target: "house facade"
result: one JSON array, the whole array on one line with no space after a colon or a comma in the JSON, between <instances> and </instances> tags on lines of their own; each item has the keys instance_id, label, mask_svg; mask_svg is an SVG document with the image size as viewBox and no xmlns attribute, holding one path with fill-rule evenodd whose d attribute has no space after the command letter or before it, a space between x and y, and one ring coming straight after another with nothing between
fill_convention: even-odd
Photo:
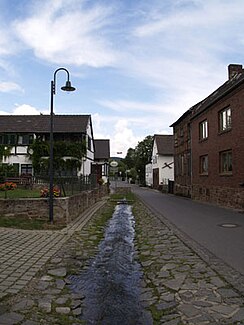
<instances>
[{"instance_id":1,"label":"house facade","mask_svg":"<svg viewBox=\"0 0 244 325\"><path fill-rule=\"evenodd\" d=\"M151 187L153 186L153 178L152 163L148 163L145 167L145 180L146 186Z\"/></svg>"},{"instance_id":2,"label":"house facade","mask_svg":"<svg viewBox=\"0 0 244 325\"><path fill-rule=\"evenodd\" d=\"M244 206L244 127L244 72L241 65L228 65L229 79L215 91L202 101L194 106L177 121L173 124L175 137L178 138L180 128L186 131L189 127L189 139L190 144L189 151L187 149L188 138L186 137L182 143L182 151L186 153L182 159L182 166L188 166L186 154L189 153L190 159L189 170L189 178L182 178L183 175L175 168L175 186L182 189L177 193L180 194L190 196L195 199L243 210ZM181 154L180 149L175 145L175 159L177 164L178 154ZM183 189L186 185L189 190L185 191Z\"/></svg>"},{"instance_id":3,"label":"house facade","mask_svg":"<svg viewBox=\"0 0 244 325\"><path fill-rule=\"evenodd\" d=\"M8 157L4 157L2 163L13 165L16 171L16 175L30 174L34 176L35 172L33 168L31 157L30 147L36 139L43 141L49 141L50 137L50 115L2 115L0 118L0 145L11 148L11 152ZM82 174L87 175L91 174L91 167L94 160L94 142L91 115L53 115L54 123L53 132L54 142L63 141L69 141L75 143L85 144L86 150L85 155L81 162L81 169L76 171L78 176ZM73 158L67 155L66 159Z\"/></svg>"},{"instance_id":4,"label":"house facade","mask_svg":"<svg viewBox=\"0 0 244 325\"><path fill-rule=\"evenodd\" d=\"M94 140L95 150L94 161L92 165L92 173L96 174L97 176L97 180L98 182L101 178L105 184L106 183L107 183L109 175L109 169L110 149L110 140L108 139L96 139Z\"/></svg>"},{"instance_id":5,"label":"house facade","mask_svg":"<svg viewBox=\"0 0 244 325\"><path fill-rule=\"evenodd\" d=\"M153 182L152 184L153 188L160 189L168 186L168 180L174 180L174 170L173 147L173 135L161 135L156 134L153 139L152 162L152 178Z\"/></svg>"}]
</instances>

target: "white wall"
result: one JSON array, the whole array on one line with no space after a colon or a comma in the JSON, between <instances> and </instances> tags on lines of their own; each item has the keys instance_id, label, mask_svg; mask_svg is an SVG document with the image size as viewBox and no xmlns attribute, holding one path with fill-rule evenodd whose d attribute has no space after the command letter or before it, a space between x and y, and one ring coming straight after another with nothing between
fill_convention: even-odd
<instances>
[{"instance_id":1,"label":"white wall","mask_svg":"<svg viewBox=\"0 0 244 325\"><path fill-rule=\"evenodd\" d=\"M26 147L20 146L22 147L17 147L16 150L17 154L15 156L15 148L12 148L11 153L14 154L8 157L3 158L3 163L12 164L17 163L15 164L19 164L19 173L21 173L21 164L31 164L32 166L32 161L28 158L27 153L27 145ZM21 153L23 154L20 154Z\"/></svg>"},{"instance_id":2,"label":"white wall","mask_svg":"<svg viewBox=\"0 0 244 325\"><path fill-rule=\"evenodd\" d=\"M152 165L151 163L150 163L146 165L145 168L145 177L146 185L150 187L153 185L153 180Z\"/></svg>"},{"instance_id":3,"label":"white wall","mask_svg":"<svg viewBox=\"0 0 244 325\"><path fill-rule=\"evenodd\" d=\"M168 184L168 180L174 180L174 162L173 164L171 163L175 161L174 160L173 156L161 156L161 154L158 158L159 177L159 184ZM166 165L166 164L170 166L168 168Z\"/></svg>"},{"instance_id":4,"label":"white wall","mask_svg":"<svg viewBox=\"0 0 244 325\"><path fill-rule=\"evenodd\" d=\"M152 155L152 169L154 169L158 168L159 170L159 184L168 184L168 180L174 180L174 163L172 164L170 163L174 162L174 158L172 154L172 156L167 156L159 155L158 152L157 148L156 141L154 141ZM165 164L170 164L170 167L172 168L166 167L165 168Z\"/></svg>"}]
</instances>

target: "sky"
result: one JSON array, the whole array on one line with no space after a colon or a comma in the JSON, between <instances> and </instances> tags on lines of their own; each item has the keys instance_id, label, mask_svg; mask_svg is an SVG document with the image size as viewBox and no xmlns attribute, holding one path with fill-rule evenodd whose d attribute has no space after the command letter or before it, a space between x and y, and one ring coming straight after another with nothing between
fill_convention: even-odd
<instances>
[{"instance_id":1,"label":"sky","mask_svg":"<svg viewBox=\"0 0 244 325\"><path fill-rule=\"evenodd\" d=\"M60 91L66 80L66 73L60 70L56 75L56 93L54 97L54 114L91 114L95 139L110 139L111 156L125 156L129 148L133 148L148 135L161 134L172 134L173 130L170 126L188 109L206 97L227 80L227 68L229 64L244 64L244 0L239 0L59 0L0 0L0 114L50 114L50 84L56 70L61 67L68 69L71 82L77 91L70 93Z\"/></svg>"}]
</instances>

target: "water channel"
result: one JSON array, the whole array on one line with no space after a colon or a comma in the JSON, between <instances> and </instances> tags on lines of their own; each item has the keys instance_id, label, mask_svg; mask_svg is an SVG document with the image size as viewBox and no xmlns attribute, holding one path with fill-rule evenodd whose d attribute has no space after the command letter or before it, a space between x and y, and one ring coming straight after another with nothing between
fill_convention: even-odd
<instances>
[{"instance_id":1,"label":"water channel","mask_svg":"<svg viewBox=\"0 0 244 325\"><path fill-rule=\"evenodd\" d=\"M88 324L95 324L118 325L149 324L144 313L143 307L140 304L140 284L142 273L140 266L135 259L134 236L135 231L134 228L135 222L130 206L126 204L119 204L118 203L105 231L104 238L99 245L99 250L97 255L91 262L90 266L79 275L72 278L72 283L71 287L75 292L84 294L85 298L83 315L79 317L84 320Z\"/></svg>"}]
</instances>

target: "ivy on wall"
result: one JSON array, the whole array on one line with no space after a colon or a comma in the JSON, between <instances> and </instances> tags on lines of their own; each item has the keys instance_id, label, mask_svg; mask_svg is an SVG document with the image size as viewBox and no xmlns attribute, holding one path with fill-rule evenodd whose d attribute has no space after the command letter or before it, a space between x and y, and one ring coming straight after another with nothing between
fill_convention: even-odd
<instances>
[{"instance_id":1,"label":"ivy on wall","mask_svg":"<svg viewBox=\"0 0 244 325\"><path fill-rule=\"evenodd\" d=\"M86 145L85 141L80 142L64 141L55 141L53 148L53 157L54 173L60 175L64 171L69 171L76 170L81 167L81 162L86 153ZM50 145L48 141L42 141L37 138L29 148L29 156L32 161L32 164L36 175L37 174L48 173L49 165Z\"/></svg>"}]
</instances>

